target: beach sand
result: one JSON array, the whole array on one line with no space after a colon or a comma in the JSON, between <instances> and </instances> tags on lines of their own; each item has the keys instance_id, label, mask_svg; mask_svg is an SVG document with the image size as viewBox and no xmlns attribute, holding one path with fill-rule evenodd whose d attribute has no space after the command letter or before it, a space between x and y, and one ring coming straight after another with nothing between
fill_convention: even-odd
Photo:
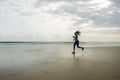
<instances>
[{"instance_id":1,"label":"beach sand","mask_svg":"<svg viewBox=\"0 0 120 80\"><path fill-rule=\"evenodd\" d=\"M101 47L103 46L93 47L86 47L84 52L80 49L77 49L75 55L72 54L72 45L6 45L4 46L0 46L0 80L120 80L120 47L116 46L107 46Z\"/></svg>"}]
</instances>

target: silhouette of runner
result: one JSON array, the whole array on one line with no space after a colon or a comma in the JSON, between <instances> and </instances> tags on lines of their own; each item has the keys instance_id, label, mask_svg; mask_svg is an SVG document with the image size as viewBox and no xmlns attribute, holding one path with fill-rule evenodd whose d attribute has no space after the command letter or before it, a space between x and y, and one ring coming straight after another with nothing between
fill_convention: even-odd
<instances>
[{"instance_id":1,"label":"silhouette of runner","mask_svg":"<svg viewBox=\"0 0 120 80\"><path fill-rule=\"evenodd\" d=\"M73 41L74 41L73 48L73 52L71 53L75 54L75 48L77 45L77 48L81 48L83 52L84 48L85 47L80 47L79 44L78 35L79 37L80 33L81 32L77 31L73 34L76 35L72 37L74 38Z\"/></svg>"}]
</instances>

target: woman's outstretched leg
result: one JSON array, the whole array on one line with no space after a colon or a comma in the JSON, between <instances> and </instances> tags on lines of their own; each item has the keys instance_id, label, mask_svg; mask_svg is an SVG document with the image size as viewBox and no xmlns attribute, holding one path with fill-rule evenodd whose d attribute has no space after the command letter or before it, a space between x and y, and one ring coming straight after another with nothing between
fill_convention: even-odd
<instances>
[{"instance_id":1,"label":"woman's outstretched leg","mask_svg":"<svg viewBox=\"0 0 120 80\"><path fill-rule=\"evenodd\" d=\"M77 43L77 48L81 48L83 52L84 48L85 47L80 47L79 44L79 40Z\"/></svg>"}]
</instances>

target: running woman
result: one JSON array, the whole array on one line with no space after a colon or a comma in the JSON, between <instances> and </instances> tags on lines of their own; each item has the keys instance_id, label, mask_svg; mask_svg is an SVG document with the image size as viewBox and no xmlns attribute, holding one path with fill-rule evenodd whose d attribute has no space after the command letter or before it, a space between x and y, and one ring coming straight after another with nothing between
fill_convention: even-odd
<instances>
[{"instance_id":1,"label":"running woman","mask_svg":"<svg viewBox=\"0 0 120 80\"><path fill-rule=\"evenodd\" d=\"M74 33L73 39L74 37L73 42L74 40L73 48L73 52L71 53L75 54L75 48L77 45L77 48L81 48L82 50L83 51L84 51L84 47L80 47L79 44L78 35L79 37L80 33L81 32L77 31Z\"/></svg>"}]
</instances>

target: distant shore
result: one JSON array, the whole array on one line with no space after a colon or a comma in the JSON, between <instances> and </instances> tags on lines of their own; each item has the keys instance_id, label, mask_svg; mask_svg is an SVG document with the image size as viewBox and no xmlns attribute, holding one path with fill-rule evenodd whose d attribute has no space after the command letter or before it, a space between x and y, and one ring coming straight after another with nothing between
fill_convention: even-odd
<instances>
[{"instance_id":1,"label":"distant shore","mask_svg":"<svg viewBox=\"0 0 120 80\"><path fill-rule=\"evenodd\" d=\"M0 41L0 44L8 45L12 45L15 44L13 45L17 44L15 45L21 44L23 45L26 44L30 45L33 44L37 45L35 44L40 45L73 45L73 42L46 42L32 41ZM85 46L120 46L120 42L80 42L80 45Z\"/></svg>"}]
</instances>

